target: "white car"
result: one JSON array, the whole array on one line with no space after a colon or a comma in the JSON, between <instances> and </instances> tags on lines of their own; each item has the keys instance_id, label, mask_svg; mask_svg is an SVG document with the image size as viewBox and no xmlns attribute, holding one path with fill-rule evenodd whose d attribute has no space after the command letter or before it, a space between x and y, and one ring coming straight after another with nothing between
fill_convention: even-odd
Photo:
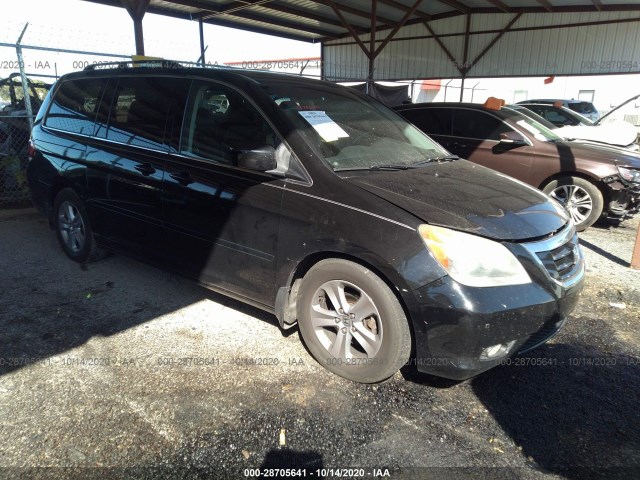
<instances>
[{"instance_id":1,"label":"white car","mask_svg":"<svg viewBox=\"0 0 640 480\"><path fill-rule=\"evenodd\" d=\"M581 122L575 121L576 125L558 126L558 123L554 123L545 115L542 123L549 127L558 135L566 139L577 140L602 144L607 144L635 151L640 151L640 111L635 115L631 112L622 113L624 107L629 105L633 106L632 101L639 99L640 95L636 95L621 104L593 123L586 118ZM542 120L538 115L543 112L537 111L536 105L529 105L522 103L512 106L528 116L536 115L538 121ZM563 107L557 107L565 111ZM575 113L574 118L579 116Z\"/></svg>"}]
</instances>

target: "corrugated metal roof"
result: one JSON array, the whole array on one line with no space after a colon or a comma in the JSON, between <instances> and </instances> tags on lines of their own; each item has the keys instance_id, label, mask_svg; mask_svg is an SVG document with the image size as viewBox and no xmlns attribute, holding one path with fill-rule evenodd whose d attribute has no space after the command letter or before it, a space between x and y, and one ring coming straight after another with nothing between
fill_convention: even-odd
<instances>
[{"instance_id":1,"label":"corrugated metal roof","mask_svg":"<svg viewBox=\"0 0 640 480\"><path fill-rule=\"evenodd\" d=\"M154 0L149 0L148 12L195 20L202 18L204 22L246 29L306 41L322 41L351 36L349 31L342 21L341 16L360 33L370 31L373 1L367 0ZM631 0L423 0L415 11L407 20L407 25L418 24L426 20L433 21L467 14L542 13L583 12L640 11L640 3ZM376 29L381 30L393 28L415 4L415 0L376 0ZM122 7L121 0L84 0L92 2ZM135 3L139 0L124 0ZM334 5L341 15L337 15Z\"/></svg>"},{"instance_id":2,"label":"corrugated metal roof","mask_svg":"<svg viewBox=\"0 0 640 480\"><path fill-rule=\"evenodd\" d=\"M326 78L336 80L361 80L367 78L369 69L369 37L373 23L376 31L374 80L470 77L623 73L637 73L640 56L640 2L627 0L263 0L84 0L121 7L126 3L131 11L148 1L148 12L279 36L302 41L322 41L324 46L324 73ZM371 20L375 4L375 22Z\"/></svg>"},{"instance_id":3,"label":"corrugated metal roof","mask_svg":"<svg viewBox=\"0 0 640 480\"><path fill-rule=\"evenodd\" d=\"M623 73L640 73L640 16L637 12L585 12L545 14L531 13L475 14L471 16L469 35L466 35L466 15L429 22L429 27L438 37L440 44L424 24L404 26L375 59L374 80L402 80L436 78L459 78L464 74L468 78L563 75L593 75ZM342 39L324 43L325 76L328 80L342 81L367 79L368 60L363 53L354 58L354 50L361 50L353 39ZM362 35L362 41L368 45L369 35ZM384 40L384 35L379 35L377 46ZM467 42L467 55L465 59L465 42Z\"/></svg>"}]
</instances>

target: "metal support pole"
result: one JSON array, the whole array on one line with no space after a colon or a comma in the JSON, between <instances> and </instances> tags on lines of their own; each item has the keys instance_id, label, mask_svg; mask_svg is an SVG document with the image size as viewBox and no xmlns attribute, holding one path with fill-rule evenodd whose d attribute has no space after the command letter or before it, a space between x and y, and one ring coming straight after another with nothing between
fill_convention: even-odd
<instances>
[{"instance_id":1,"label":"metal support pole","mask_svg":"<svg viewBox=\"0 0 640 480\"><path fill-rule=\"evenodd\" d=\"M142 21L151 0L119 0L126 9L133 21L134 25L134 30L136 50L136 55L143 56L145 55L143 29Z\"/></svg>"},{"instance_id":2,"label":"metal support pole","mask_svg":"<svg viewBox=\"0 0 640 480\"><path fill-rule=\"evenodd\" d=\"M203 21L202 17L201 16L199 19L199 29L200 45L201 55L200 59L202 63L204 67L206 63L205 56L204 32Z\"/></svg>"},{"instance_id":3,"label":"metal support pole","mask_svg":"<svg viewBox=\"0 0 640 480\"><path fill-rule=\"evenodd\" d=\"M474 100L475 90L480 83L481 82L477 82L471 89L471 100L469 100L473 103Z\"/></svg>"},{"instance_id":4,"label":"metal support pole","mask_svg":"<svg viewBox=\"0 0 640 480\"><path fill-rule=\"evenodd\" d=\"M444 102L448 101L447 100L447 94L449 86L449 84L454 80L450 80L445 84L444 88L445 92L444 97Z\"/></svg>"},{"instance_id":5,"label":"metal support pole","mask_svg":"<svg viewBox=\"0 0 640 480\"><path fill-rule=\"evenodd\" d=\"M134 30L136 50L136 55L144 56L145 55L142 17L133 18L134 26Z\"/></svg>"},{"instance_id":6,"label":"metal support pole","mask_svg":"<svg viewBox=\"0 0 640 480\"><path fill-rule=\"evenodd\" d=\"M635 244L632 256L631 265L630 263L631 268L638 269L640 269L640 224L637 231Z\"/></svg>"},{"instance_id":7,"label":"metal support pole","mask_svg":"<svg viewBox=\"0 0 640 480\"><path fill-rule=\"evenodd\" d=\"M463 57L463 66L460 70L461 74L461 84L460 97L459 101L462 102L463 101L465 80L467 73L469 69L468 62L468 56L470 36L471 14L466 14L466 22L465 37Z\"/></svg>"},{"instance_id":8,"label":"metal support pole","mask_svg":"<svg viewBox=\"0 0 640 480\"><path fill-rule=\"evenodd\" d=\"M376 56L374 54L375 49L376 27L376 20L377 0L372 0L371 26L370 31L370 39L368 53L368 71L367 80L365 86L365 94L370 95L373 82L374 73L375 67L375 60Z\"/></svg>"},{"instance_id":9,"label":"metal support pole","mask_svg":"<svg viewBox=\"0 0 640 480\"><path fill-rule=\"evenodd\" d=\"M24 102L29 124L30 130L33 128L34 119L33 118L33 113L27 77L25 71L25 66L22 53L21 42L29 23L26 23L16 43L16 49L18 62L22 85Z\"/></svg>"}]
</instances>

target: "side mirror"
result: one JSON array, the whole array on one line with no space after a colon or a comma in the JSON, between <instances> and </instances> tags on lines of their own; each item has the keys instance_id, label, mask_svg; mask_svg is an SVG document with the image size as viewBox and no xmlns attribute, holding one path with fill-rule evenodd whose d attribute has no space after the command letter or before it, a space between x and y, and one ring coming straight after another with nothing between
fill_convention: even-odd
<instances>
[{"instance_id":1,"label":"side mirror","mask_svg":"<svg viewBox=\"0 0 640 480\"><path fill-rule=\"evenodd\" d=\"M272 146L267 145L262 147L250 150L243 150L238 153L238 160L237 165L241 168L262 172L268 171L276 168L277 166L275 151Z\"/></svg>"},{"instance_id":2,"label":"side mirror","mask_svg":"<svg viewBox=\"0 0 640 480\"><path fill-rule=\"evenodd\" d=\"M505 146L516 147L521 146L528 145L527 140L519 133L515 131L509 131L511 132L500 133L500 144Z\"/></svg>"}]
</instances>

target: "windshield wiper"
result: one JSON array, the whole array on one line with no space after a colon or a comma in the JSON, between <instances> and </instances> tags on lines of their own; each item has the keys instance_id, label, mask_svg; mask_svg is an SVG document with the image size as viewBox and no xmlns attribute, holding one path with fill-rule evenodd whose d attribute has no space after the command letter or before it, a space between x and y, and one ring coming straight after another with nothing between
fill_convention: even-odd
<instances>
[{"instance_id":1,"label":"windshield wiper","mask_svg":"<svg viewBox=\"0 0 640 480\"><path fill-rule=\"evenodd\" d=\"M385 170L388 171L405 170L417 168L420 166L428 163L450 161L458 160L460 157L453 155L447 156L431 157L409 164L399 163L401 164L393 164L373 165L366 167L346 167L336 168L333 170L337 172L344 171L356 171L360 170L377 171Z\"/></svg>"},{"instance_id":2,"label":"windshield wiper","mask_svg":"<svg viewBox=\"0 0 640 480\"><path fill-rule=\"evenodd\" d=\"M407 164L384 164L382 165L373 165L369 167L369 170L406 170L410 168L412 168L412 166Z\"/></svg>"},{"instance_id":3,"label":"windshield wiper","mask_svg":"<svg viewBox=\"0 0 640 480\"><path fill-rule=\"evenodd\" d=\"M391 171L402 170L406 170L413 167L411 165L403 164L387 164L383 165L375 165L359 167L348 167L336 168L333 170L337 172L344 171L375 171L384 170Z\"/></svg>"},{"instance_id":4,"label":"windshield wiper","mask_svg":"<svg viewBox=\"0 0 640 480\"><path fill-rule=\"evenodd\" d=\"M419 161L411 164L412 168L414 166L427 164L429 163L438 162L438 163L446 161L453 161L458 160L461 158L459 156L453 155L448 155L450 156L429 157Z\"/></svg>"}]
</instances>

